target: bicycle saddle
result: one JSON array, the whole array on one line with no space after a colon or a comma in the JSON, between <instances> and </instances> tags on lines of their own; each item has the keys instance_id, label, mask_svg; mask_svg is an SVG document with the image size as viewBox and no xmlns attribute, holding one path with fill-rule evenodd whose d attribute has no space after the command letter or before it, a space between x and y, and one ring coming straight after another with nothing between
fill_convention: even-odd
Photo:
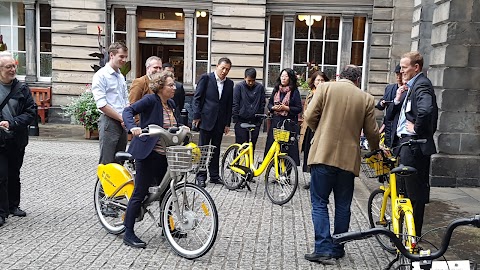
<instances>
[{"instance_id":1,"label":"bicycle saddle","mask_svg":"<svg viewBox=\"0 0 480 270\"><path fill-rule=\"evenodd\" d=\"M394 173L399 175L406 176L416 173L418 171L414 168L409 166L405 166L402 164L397 167L391 170L391 173Z\"/></svg>"},{"instance_id":2,"label":"bicycle saddle","mask_svg":"<svg viewBox=\"0 0 480 270\"><path fill-rule=\"evenodd\" d=\"M248 129L255 128L256 126L255 124L243 123L241 123L240 126L242 128Z\"/></svg>"},{"instance_id":3,"label":"bicycle saddle","mask_svg":"<svg viewBox=\"0 0 480 270\"><path fill-rule=\"evenodd\" d=\"M127 152L120 151L115 154L115 160L118 162L122 162L127 160L131 161L135 160L134 159L131 154Z\"/></svg>"}]
</instances>

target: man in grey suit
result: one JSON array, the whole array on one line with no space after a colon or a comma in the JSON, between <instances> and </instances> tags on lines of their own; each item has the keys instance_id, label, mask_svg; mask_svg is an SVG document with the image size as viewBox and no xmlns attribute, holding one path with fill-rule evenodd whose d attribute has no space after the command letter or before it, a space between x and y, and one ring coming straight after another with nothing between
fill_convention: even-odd
<instances>
[{"instance_id":1,"label":"man in grey suit","mask_svg":"<svg viewBox=\"0 0 480 270\"><path fill-rule=\"evenodd\" d=\"M200 129L199 145L206 145L210 144L216 147L209 166L210 182L216 184L224 184L219 175L219 165L220 147L223 135L229 133L232 114L233 92L234 82L226 77L230 71L231 65L230 59L226 58L220 58L214 72L202 75L197 85L193 100L194 119L191 124ZM206 172L199 172L197 175L197 182L199 186L205 187L206 176Z\"/></svg>"}]
</instances>

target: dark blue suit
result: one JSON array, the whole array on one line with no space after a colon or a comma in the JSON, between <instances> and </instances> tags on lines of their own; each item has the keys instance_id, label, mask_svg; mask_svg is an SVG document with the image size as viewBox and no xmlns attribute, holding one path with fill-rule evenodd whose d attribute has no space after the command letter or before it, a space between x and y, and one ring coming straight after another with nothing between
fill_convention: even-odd
<instances>
[{"instance_id":1,"label":"dark blue suit","mask_svg":"<svg viewBox=\"0 0 480 270\"><path fill-rule=\"evenodd\" d=\"M143 136L145 137L134 137L127 151L135 158L136 174L134 192L128 204L125 219L125 226L128 232L126 233L133 233L133 229L136 217L140 209L141 204L148 192L148 188L154 184L159 184L159 180L155 183L154 179L162 180L167 171L168 166L166 156L158 153L154 151L155 146L159 138L155 137ZM144 128L151 124L155 124L163 127L163 107L160 97L156 94L148 94L128 107L125 108L122 116L127 129L130 130L135 127L134 116L140 113L140 127ZM174 101L171 99L167 101L169 107L174 111L175 105Z\"/></svg>"},{"instance_id":2,"label":"dark blue suit","mask_svg":"<svg viewBox=\"0 0 480 270\"><path fill-rule=\"evenodd\" d=\"M199 145L206 145L210 144L216 146L209 167L209 172L211 181L217 181L219 178L219 162L220 148L225 127L229 127L231 122L232 114L233 92L234 82L226 77L224 82L222 94L220 99L216 79L214 72L206 74L202 75L197 85L193 100L194 119L201 119L199 127L200 131ZM206 172L198 172L197 179L206 180Z\"/></svg>"},{"instance_id":3,"label":"dark blue suit","mask_svg":"<svg viewBox=\"0 0 480 270\"><path fill-rule=\"evenodd\" d=\"M429 184L430 156L436 152L433 136L437 128L438 110L435 93L432 85L430 81L424 74L420 74L414 82L406 97L407 101L411 103L411 110L405 113L406 119L414 124L414 130L416 134L411 136L404 135L399 139L401 144L411 139L427 139L426 144L414 145L407 147L403 147L400 152L400 162L405 165L413 167L417 169L417 173L408 177L404 177L407 196L411 199L414 212L415 227L417 235L421 235L425 205L429 200L429 196L430 188ZM400 101L400 104L393 106L393 114L399 114L404 103Z\"/></svg>"},{"instance_id":4,"label":"dark blue suit","mask_svg":"<svg viewBox=\"0 0 480 270\"><path fill-rule=\"evenodd\" d=\"M380 110L385 110L390 104L384 104L387 106L382 106L381 103L382 100L387 101L393 101L396 95L396 92L398 88L398 84L396 83L394 84L390 84L386 86L384 95L380 101L379 101L375 107ZM393 129L396 129L391 125L393 124L391 120L390 121L386 115L384 117L383 124L385 125L384 129L385 135L385 145L389 147L392 147L393 143L393 136L395 132L394 131L392 132Z\"/></svg>"}]
</instances>

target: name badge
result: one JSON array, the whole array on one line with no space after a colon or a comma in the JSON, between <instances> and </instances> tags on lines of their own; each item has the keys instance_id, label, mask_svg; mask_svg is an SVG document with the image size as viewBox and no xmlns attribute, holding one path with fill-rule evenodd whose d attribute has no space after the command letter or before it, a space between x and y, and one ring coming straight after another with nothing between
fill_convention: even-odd
<instances>
[{"instance_id":1,"label":"name badge","mask_svg":"<svg viewBox=\"0 0 480 270\"><path fill-rule=\"evenodd\" d=\"M411 101L408 101L406 105L405 112L410 112L411 110Z\"/></svg>"}]
</instances>

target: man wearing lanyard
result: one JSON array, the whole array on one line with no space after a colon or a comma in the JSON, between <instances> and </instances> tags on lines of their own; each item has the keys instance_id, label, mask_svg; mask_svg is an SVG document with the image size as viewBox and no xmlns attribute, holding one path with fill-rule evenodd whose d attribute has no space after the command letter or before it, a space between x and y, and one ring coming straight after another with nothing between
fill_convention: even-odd
<instances>
[{"instance_id":1,"label":"man wearing lanyard","mask_svg":"<svg viewBox=\"0 0 480 270\"><path fill-rule=\"evenodd\" d=\"M123 109L128 105L128 94L125 79L119 69L125 64L128 54L128 50L124 43L116 42L109 46L108 50L109 56L109 62L94 74L92 82L92 91L97 107L102 113L99 120L100 164L107 164L115 161L115 153L119 151L125 151L127 143L127 135L123 121L122 116Z\"/></svg>"},{"instance_id":2,"label":"man wearing lanyard","mask_svg":"<svg viewBox=\"0 0 480 270\"><path fill-rule=\"evenodd\" d=\"M400 87L397 91L394 101L395 104L394 111L400 111L396 134L399 138L400 144L411 139L425 139L428 141L424 144L403 147L400 152L400 162L407 166L411 166L417 169L417 173L408 177L404 177L407 197L411 200L414 212L415 226L417 235L421 235L422 230L425 205L428 201L430 188L429 183L430 156L436 152L433 135L437 128L438 108L433 87L430 80L422 73L423 63L423 57L417 52L410 52L403 55L400 62L402 77L407 82L405 87ZM401 97L403 91L407 91L405 99L401 103Z\"/></svg>"}]
</instances>

